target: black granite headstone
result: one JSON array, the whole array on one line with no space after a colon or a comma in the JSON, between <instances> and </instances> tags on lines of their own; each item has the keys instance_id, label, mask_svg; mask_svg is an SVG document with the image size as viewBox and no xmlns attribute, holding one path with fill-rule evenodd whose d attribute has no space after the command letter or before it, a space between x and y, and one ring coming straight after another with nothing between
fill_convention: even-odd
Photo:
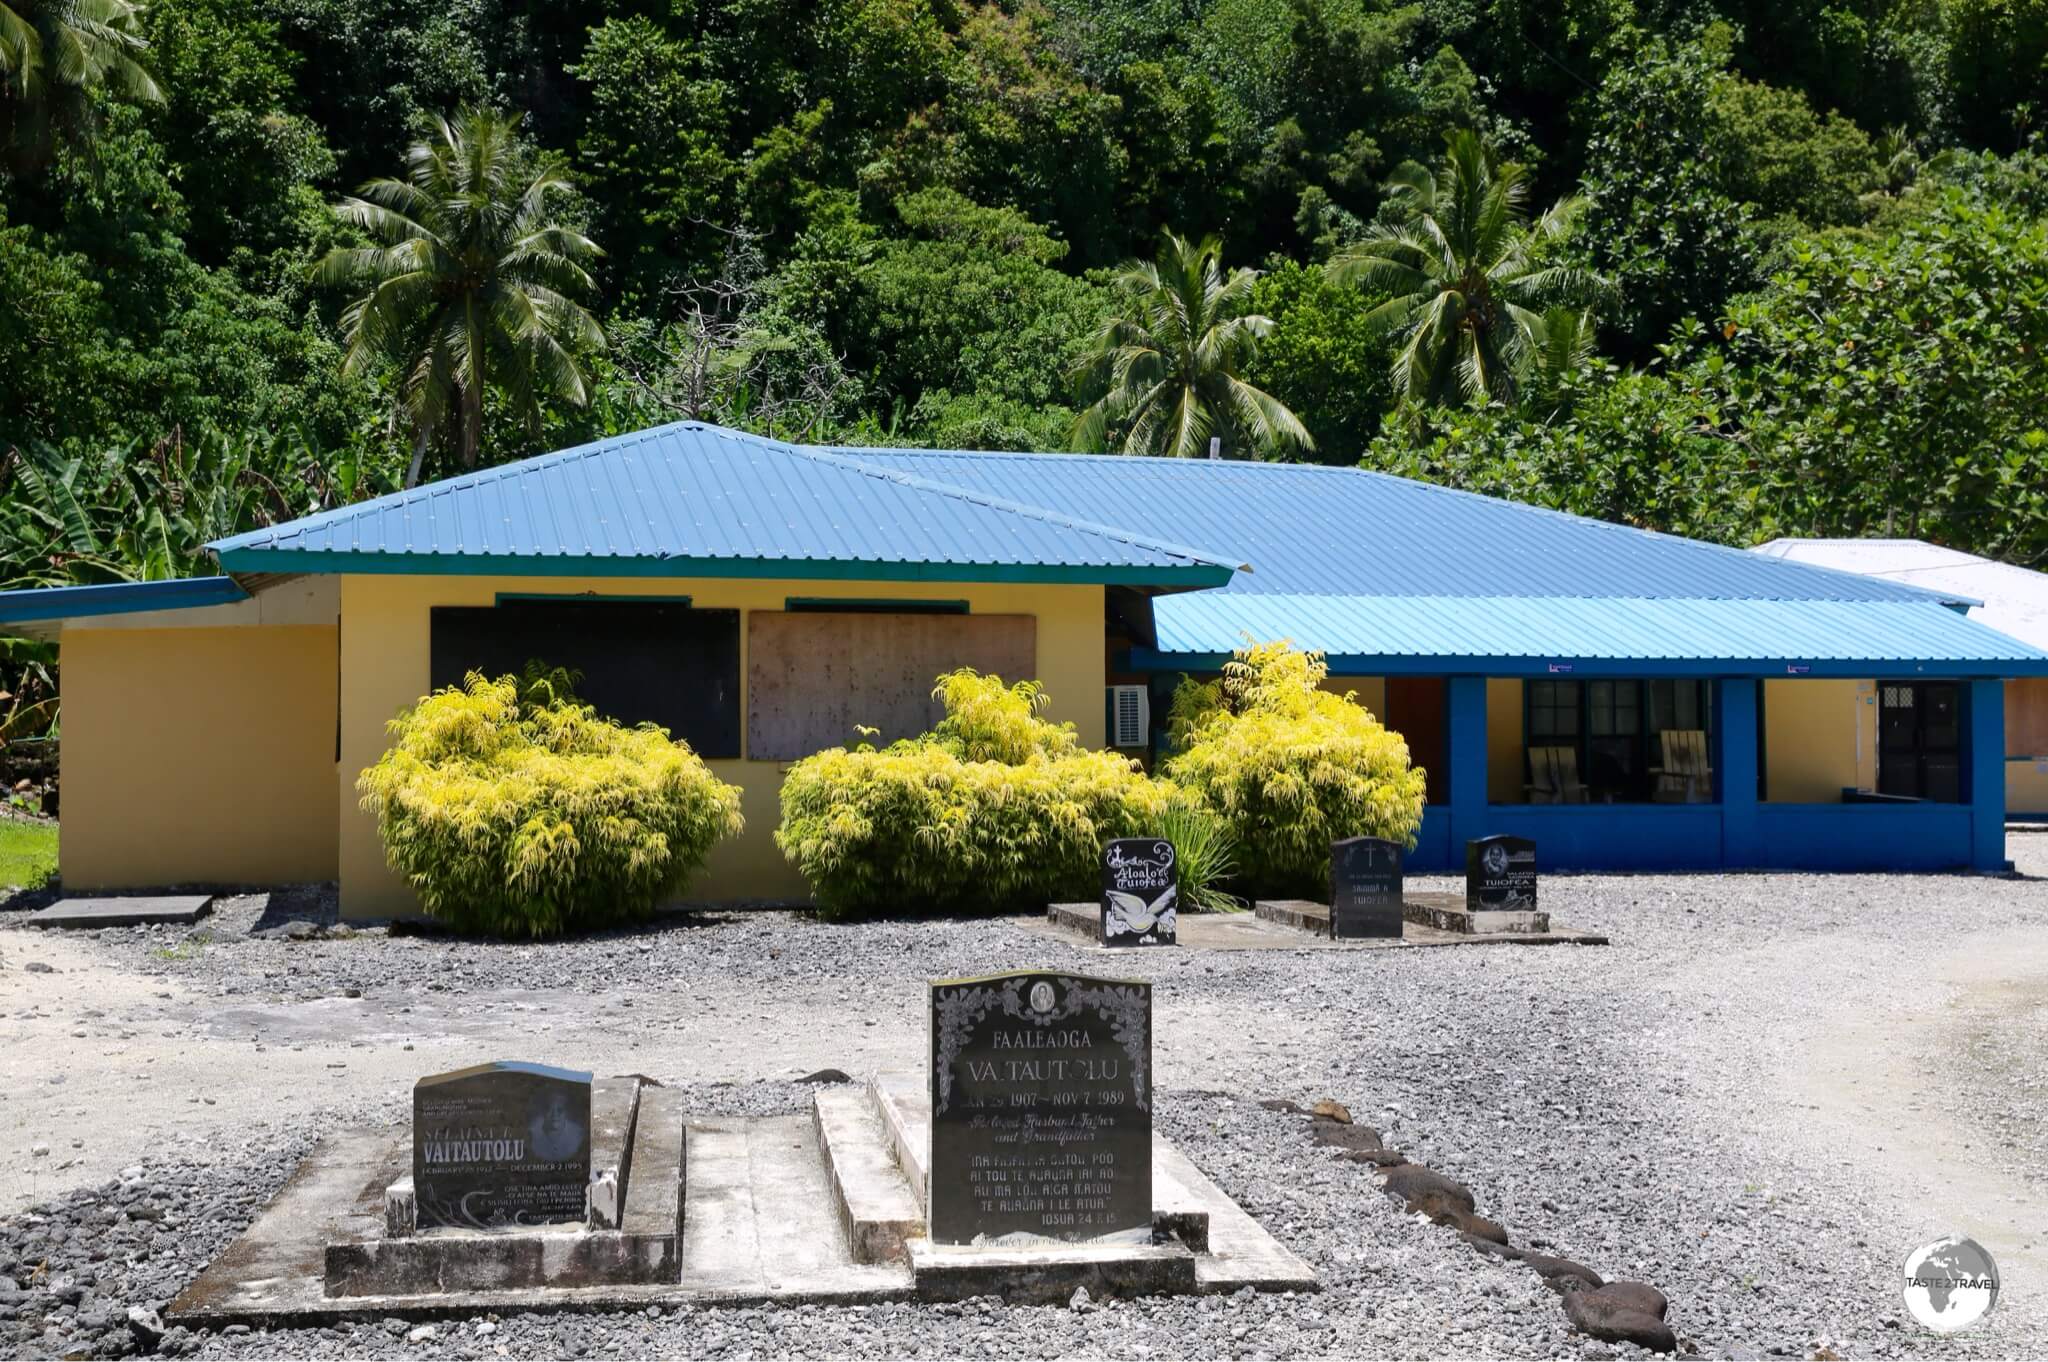
<instances>
[{"instance_id":1,"label":"black granite headstone","mask_svg":"<svg viewBox=\"0 0 2048 1362\"><path fill-rule=\"evenodd\" d=\"M1507 835L1495 835L1467 841L1467 910L1473 912L1534 912L1537 908L1536 848L1533 840Z\"/></svg>"},{"instance_id":2,"label":"black granite headstone","mask_svg":"<svg viewBox=\"0 0 2048 1362\"><path fill-rule=\"evenodd\" d=\"M1173 843L1161 838L1125 838L1108 841L1103 850L1102 883L1101 944L1108 946L1177 945L1177 859Z\"/></svg>"},{"instance_id":3,"label":"black granite headstone","mask_svg":"<svg viewBox=\"0 0 2048 1362\"><path fill-rule=\"evenodd\" d=\"M927 1229L935 1244L990 1242L1014 1235L1076 1241L1112 1236L1149 1241L1152 1226L1151 985L1052 972L1022 971L979 978L933 981L931 988L931 1134Z\"/></svg>"},{"instance_id":4,"label":"black granite headstone","mask_svg":"<svg viewBox=\"0 0 2048 1362\"><path fill-rule=\"evenodd\" d=\"M1332 842L1331 934L1333 938L1400 938L1403 934L1403 844L1383 838L1360 836Z\"/></svg>"},{"instance_id":5,"label":"black granite headstone","mask_svg":"<svg viewBox=\"0 0 2048 1362\"><path fill-rule=\"evenodd\" d=\"M591 1169L591 1074L524 1062L497 1062L421 1078L414 1087L413 1170L419 1225L491 1228L584 1220Z\"/></svg>"}]
</instances>

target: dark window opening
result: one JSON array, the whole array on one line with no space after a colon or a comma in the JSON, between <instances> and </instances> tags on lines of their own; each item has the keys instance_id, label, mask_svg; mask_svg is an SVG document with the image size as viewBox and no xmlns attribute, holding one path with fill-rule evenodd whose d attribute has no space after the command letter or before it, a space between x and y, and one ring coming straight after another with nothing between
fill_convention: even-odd
<instances>
[{"instance_id":1,"label":"dark window opening","mask_svg":"<svg viewBox=\"0 0 2048 1362\"><path fill-rule=\"evenodd\" d=\"M1703 802L1713 799L1709 741L1711 698L1707 680L1604 679L1591 681L1531 681L1525 687L1524 747L1527 800L1537 803Z\"/></svg>"},{"instance_id":2,"label":"dark window opening","mask_svg":"<svg viewBox=\"0 0 2048 1362\"><path fill-rule=\"evenodd\" d=\"M578 695L602 714L628 724L655 723L708 759L741 756L739 611L696 609L675 602L564 597L560 598L506 598L491 607L435 607L431 612L430 683L435 689L460 683L471 669L493 677L521 673L530 659L579 672Z\"/></svg>"}]
</instances>

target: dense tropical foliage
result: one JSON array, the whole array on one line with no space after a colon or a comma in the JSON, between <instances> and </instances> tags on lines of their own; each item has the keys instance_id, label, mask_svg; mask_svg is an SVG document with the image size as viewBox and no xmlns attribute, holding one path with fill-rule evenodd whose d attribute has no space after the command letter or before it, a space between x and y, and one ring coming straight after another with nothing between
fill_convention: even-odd
<instances>
[{"instance_id":1,"label":"dense tropical foliage","mask_svg":"<svg viewBox=\"0 0 2048 1362\"><path fill-rule=\"evenodd\" d=\"M1370 464L1734 543L1776 534L1917 533L2036 565L2048 562L2048 385L2042 382L2048 23L2037 0L1670 0L945 0L463 0L0 0L0 578L20 584L192 571L205 536L337 503L426 477L686 415L810 439L965 447L1126 448Z\"/></svg>"}]
</instances>

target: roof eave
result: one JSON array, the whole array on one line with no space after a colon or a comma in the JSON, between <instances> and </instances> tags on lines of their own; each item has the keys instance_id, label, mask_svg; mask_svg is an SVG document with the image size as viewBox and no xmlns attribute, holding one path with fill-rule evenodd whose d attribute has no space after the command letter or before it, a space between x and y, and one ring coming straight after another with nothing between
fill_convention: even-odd
<instances>
[{"instance_id":1,"label":"roof eave","mask_svg":"<svg viewBox=\"0 0 2048 1362\"><path fill-rule=\"evenodd\" d=\"M223 570L235 574L268 573L553 577L706 578L1126 585L1178 591L1225 585L1234 569L1217 563L1139 564L984 564L952 562L566 555L524 555L342 552L225 548L217 554Z\"/></svg>"},{"instance_id":2,"label":"roof eave","mask_svg":"<svg viewBox=\"0 0 2048 1362\"><path fill-rule=\"evenodd\" d=\"M45 636L50 626L67 620L152 611L203 607L230 604L246 598L249 593L230 576L215 576L144 581L46 587L0 592L0 629L16 625L44 626L37 633Z\"/></svg>"},{"instance_id":3,"label":"roof eave","mask_svg":"<svg viewBox=\"0 0 2048 1362\"><path fill-rule=\"evenodd\" d=\"M1797 678L1844 679L1911 678L1968 680L2048 676L2048 658L1819 658L1669 658L1425 655L1328 653L1325 658L1335 676L1482 676L1506 678ZM1182 652L1134 646L1128 661L1133 672L1217 672L1232 654L1212 652Z\"/></svg>"}]
</instances>

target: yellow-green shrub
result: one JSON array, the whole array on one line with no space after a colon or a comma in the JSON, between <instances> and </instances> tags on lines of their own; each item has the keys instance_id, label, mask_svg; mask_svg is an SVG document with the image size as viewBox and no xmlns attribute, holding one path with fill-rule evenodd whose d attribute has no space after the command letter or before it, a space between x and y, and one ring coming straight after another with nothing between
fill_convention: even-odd
<instances>
[{"instance_id":1,"label":"yellow-green shrub","mask_svg":"<svg viewBox=\"0 0 2048 1362\"><path fill-rule=\"evenodd\" d=\"M688 746L649 724L632 729L598 716L569 692L567 675L529 669L526 682L470 674L463 685L435 692L390 722L395 745L358 779L363 808L376 817L389 864L413 886L427 915L458 930L538 938L642 917L686 882L716 841L741 831L740 788L717 780Z\"/></svg>"},{"instance_id":2,"label":"yellow-green shrub","mask_svg":"<svg viewBox=\"0 0 2048 1362\"><path fill-rule=\"evenodd\" d=\"M1082 750L1070 724L1052 724L1037 714L1047 700L1036 681L1006 687L1000 678L962 670L941 677L934 692L948 712L931 733L886 747L832 748L795 763L783 782L777 844L804 876L821 911L832 916L889 912L1035 908L1054 898L1095 898L1103 840L1149 831L1169 802L1170 788L1147 778L1135 762L1114 753Z\"/></svg>"},{"instance_id":3,"label":"yellow-green shrub","mask_svg":"<svg viewBox=\"0 0 2048 1362\"><path fill-rule=\"evenodd\" d=\"M1318 897L1327 892L1330 842L1366 834L1413 844L1424 804L1425 772L1411 764L1405 740L1387 729L1350 694L1339 695L1320 688L1328 670L1321 654L1301 652L1280 644L1255 644L1237 652L1217 682L1182 681L1170 707L1170 727L1176 749L1163 770L1185 793L1225 817L1234 836L1237 880L1259 896L1289 894Z\"/></svg>"}]
</instances>

